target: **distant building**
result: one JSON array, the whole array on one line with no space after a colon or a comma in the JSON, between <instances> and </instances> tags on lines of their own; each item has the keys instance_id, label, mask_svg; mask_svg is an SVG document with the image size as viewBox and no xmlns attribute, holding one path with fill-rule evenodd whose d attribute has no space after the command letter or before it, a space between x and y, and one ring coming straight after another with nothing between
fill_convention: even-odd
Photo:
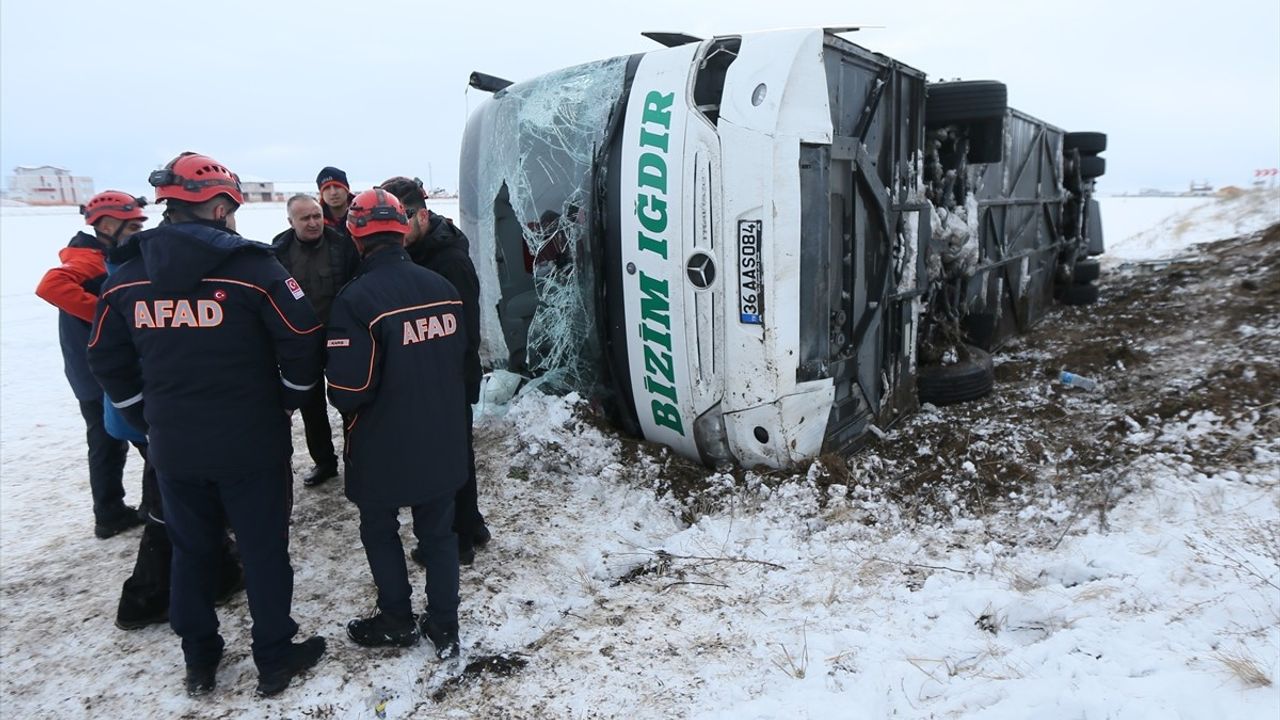
<instances>
[{"instance_id":1,"label":"distant building","mask_svg":"<svg viewBox=\"0 0 1280 720\"><path fill-rule=\"evenodd\" d=\"M269 181L241 181L241 191L246 202L270 202L274 200L274 184Z\"/></svg>"},{"instance_id":2,"label":"distant building","mask_svg":"<svg viewBox=\"0 0 1280 720\"><path fill-rule=\"evenodd\" d=\"M1197 196L1209 196L1213 194L1214 188L1207 180L1199 184L1192 180L1189 185L1189 189L1186 195Z\"/></svg>"},{"instance_id":3,"label":"distant building","mask_svg":"<svg viewBox=\"0 0 1280 720\"><path fill-rule=\"evenodd\" d=\"M296 181L276 181L274 185L276 200L282 202L295 195L301 194L310 196L319 200L319 193L314 181L308 180L298 180Z\"/></svg>"},{"instance_id":4,"label":"distant building","mask_svg":"<svg viewBox=\"0 0 1280 720\"><path fill-rule=\"evenodd\" d=\"M15 168L9 182L8 199L34 205L79 205L88 201L94 194L93 180L89 177L74 176L66 169L54 166L19 166Z\"/></svg>"}]
</instances>

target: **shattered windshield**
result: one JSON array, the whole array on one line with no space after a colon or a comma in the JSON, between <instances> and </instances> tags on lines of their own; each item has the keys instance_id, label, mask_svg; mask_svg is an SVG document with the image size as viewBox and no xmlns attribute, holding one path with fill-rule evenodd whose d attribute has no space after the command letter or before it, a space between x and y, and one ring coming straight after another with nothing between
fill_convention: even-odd
<instances>
[{"instance_id":1,"label":"shattered windshield","mask_svg":"<svg viewBox=\"0 0 1280 720\"><path fill-rule=\"evenodd\" d=\"M556 391L591 391L604 362L595 303L600 244L591 231L594 224L594 162L605 143L611 114L623 94L626 56L560 70L502 90L478 109L468 121L462 152L460 206L464 231L472 238L476 264L481 276L482 354L490 365L537 377Z\"/></svg>"}]
</instances>

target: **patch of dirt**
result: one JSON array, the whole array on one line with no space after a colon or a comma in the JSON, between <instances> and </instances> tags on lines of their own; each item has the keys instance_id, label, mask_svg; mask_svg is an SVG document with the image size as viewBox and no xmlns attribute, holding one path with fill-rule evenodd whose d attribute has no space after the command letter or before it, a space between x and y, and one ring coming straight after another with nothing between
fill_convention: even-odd
<instances>
[{"instance_id":1,"label":"patch of dirt","mask_svg":"<svg viewBox=\"0 0 1280 720\"><path fill-rule=\"evenodd\" d=\"M1280 245L1280 224L1263 232L1201 246L1199 259L1125 266L1102 276L1102 300L1092 307L1057 307L1032 332L1012 340L996 354L996 390L991 396L972 403L921 412L850 460L851 469L870 493L890 496L918 515L933 517L985 511L1011 504L1038 484L1072 495L1097 495L1100 486L1117 483L1125 465L1154 450L1181 453L1195 469L1207 473L1237 465L1239 452L1280 432ZM1101 389L1091 392L1063 386L1056 379L1062 369L1097 380ZM1190 443L1180 441L1179 429L1200 419L1217 427ZM1236 426L1251 431L1243 440L1226 432Z\"/></svg>"},{"instance_id":2,"label":"patch of dirt","mask_svg":"<svg viewBox=\"0 0 1280 720\"><path fill-rule=\"evenodd\" d=\"M467 664L460 674L447 680L431 694L431 699L437 703L443 702L449 694L463 684L472 682L484 676L509 677L517 673L528 665L528 660L524 656L516 653L480 656Z\"/></svg>"}]
</instances>

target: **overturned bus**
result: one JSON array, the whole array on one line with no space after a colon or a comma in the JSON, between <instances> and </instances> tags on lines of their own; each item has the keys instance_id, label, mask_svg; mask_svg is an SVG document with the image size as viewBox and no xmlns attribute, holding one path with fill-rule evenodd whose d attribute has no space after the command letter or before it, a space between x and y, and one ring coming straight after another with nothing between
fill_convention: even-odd
<instances>
[{"instance_id":1,"label":"overturned bus","mask_svg":"<svg viewBox=\"0 0 1280 720\"><path fill-rule=\"evenodd\" d=\"M571 67L515 84L476 74L472 85L495 92L467 121L461 160L460 214L482 285L482 353L491 366L526 376L545 388L588 396L623 429L710 464L789 467L827 452L848 453L925 402L940 404L977 398L992 389L990 349L1039 320L1054 301L1085 305L1095 301L1102 228L1092 187L1104 169L1105 134L1069 133L1008 106L1005 86L997 82L928 83L922 72L846 41L836 33L814 28L701 39L655 33L663 49Z\"/></svg>"}]
</instances>

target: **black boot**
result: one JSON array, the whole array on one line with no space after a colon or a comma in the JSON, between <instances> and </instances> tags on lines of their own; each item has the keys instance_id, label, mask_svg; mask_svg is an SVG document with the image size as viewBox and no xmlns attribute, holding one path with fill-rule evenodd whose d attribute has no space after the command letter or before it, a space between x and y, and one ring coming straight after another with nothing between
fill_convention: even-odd
<instances>
[{"instance_id":1,"label":"black boot","mask_svg":"<svg viewBox=\"0 0 1280 720\"><path fill-rule=\"evenodd\" d=\"M459 633L459 627L457 622L445 623L438 623L429 619L425 613L419 617L419 627L421 634L427 637L434 644L436 657L440 660L444 660L458 656L460 652Z\"/></svg>"},{"instance_id":2,"label":"black boot","mask_svg":"<svg viewBox=\"0 0 1280 720\"><path fill-rule=\"evenodd\" d=\"M490 531L485 523L481 522L472 534L472 539L473 545L477 548L485 547L490 541L492 536Z\"/></svg>"},{"instance_id":3,"label":"black boot","mask_svg":"<svg viewBox=\"0 0 1280 720\"><path fill-rule=\"evenodd\" d=\"M172 549L165 527L158 523L148 523L143 530L132 575L123 584L115 624L122 630L133 630L142 628L148 625L166 622L168 618L170 569Z\"/></svg>"},{"instance_id":4,"label":"black boot","mask_svg":"<svg viewBox=\"0 0 1280 720\"><path fill-rule=\"evenodd\" d=\"M210 664L186 665L185 686L187 695L191 697L197 697L205 695L213 691L216 687L216 675L223 651L219 651L217 656Z\"/></svg>"},{"instance_id":5,"label":"black boot","mask_svg":"<svg viewBox=\"0 0 1280 720\"><path fill-rule=\"evenodd\" d=\"M326 465L317 465L312 472L303 478L303 484L307 487L314 487L337 477L338 475L338 470L336 465L324 464Z\"/></svg>"},{"instance_id":6,"label":"black boot","mask_svg":"<svg viewBox=\"0 0 1280 720\"><path fill-rule=\"evenodd\" d=\"M140 597L133 597L123 593L118 607L115 625L119 628L126 631L140 629L153 624L160 624L168 621L168 608L169 602L168 594Z\"/></svg>"},{"instance_id":7,"label":"black boot","mask_svg":"<svg viewBox=\"0 0 1280 720\"><path fill-rule=\"evenodd\" d=\"M412 614L400 619L380 611L372 617L352 620L347 624L347 632L350 638L358 644L367 647L391 646L398 647L408 647L417 643L420 637L418 628Z\"/></svg>"},{"instance_id":8,"label":"black boot","mask_svg":"<svg viewBox=\"0 0 1280 720\"><path fill-rule=\"evenodd\" d=\"M294 677L316 665L324 654L326 646L325 639L320 636L314 636L303 642L292 644L288 655L282 666L260 674L256 692L259 697L268 697L278 694L287 688Z\"/></svg>"},{"instance_id":9,"label":"black boot","mask_svg":"<svg viewBox=\"0 0 1280 720\"><path fill-rule=\"evenodd\" d=\"M110 511L101 518L95 521L95 536L100 539L106 539L137 526L141 525L143 521L139 516L137 509L126 505L122 505L115 510Z\"/></svg>"}]
</instances>

